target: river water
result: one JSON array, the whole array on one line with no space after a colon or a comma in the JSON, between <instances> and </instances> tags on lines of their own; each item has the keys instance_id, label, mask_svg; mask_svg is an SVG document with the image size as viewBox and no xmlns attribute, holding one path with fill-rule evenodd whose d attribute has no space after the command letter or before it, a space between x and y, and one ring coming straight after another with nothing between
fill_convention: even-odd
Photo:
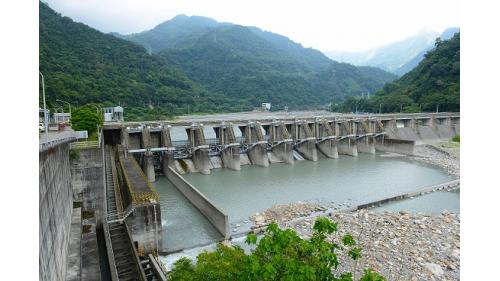
<instances>
[{"instance_id":1,"label":"river water","mask_svg":"<svg viewBox=\"0 0 500 281\"><path fill-rule=\"evenodd\" d=\"M249 216L263 211L276 204L295 203L301 201L312 201L322 203L349 203L355 205L377 200L448 181L453 179L443 171L435 167L409 160L403 157L386 157L361 153L357 157L341 156L337 159L320 158L318 162L304 161L297 161L293 164L273 164L266 168L255 166L242 166L240 171L224 169L213 169L210 176L197 173L186 174L183 176L228 215L233 228L237 224L241 225L238 231L244 231L251 226L248 220ZM168 252L210 243L222 238L219 234L201 214L165 178L161 177L155 183L161 199L164 250ZM447 202L459 209L459 193L442 195L428 195L431 200L417 199L387 205L385 210L398 210L405 207L411 211L425 211L434 208L431 212L441 212L443 202ZM448 210L455 210L451 206ZM384 210L382 206L379 210Z\"/></svg>"}]
</instances>

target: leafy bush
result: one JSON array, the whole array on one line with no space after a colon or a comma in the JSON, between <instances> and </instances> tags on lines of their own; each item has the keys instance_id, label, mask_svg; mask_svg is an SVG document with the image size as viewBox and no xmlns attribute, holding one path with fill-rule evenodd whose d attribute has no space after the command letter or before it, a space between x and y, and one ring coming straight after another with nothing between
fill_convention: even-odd
<instances>
[{"instance_id":1,"label":"leafy bush","mask_svg":"<svg viewBox=\"0 0 500 281\"><path fill-rule=\"evenodd\" d=\"M93 106L87 105L89 106L84 106L74 111L71 118L72 128L77 131L83 130L87 131L89 136L96 132L97 132L98 126L103 124L103 118L99 112Z\"/></svg>"},{"instance_id":2,"label":"leafy bush","mask_svg":"<svg viewBox=\"0 0 500 281\"><path fill-rule=\"evenodd\" d=\"M204 252L198 255L196 265L186 258L178 259L169 275L169 280L202 280L206 281L243 280L295 280L299 281L320 280L343 281L353 280L353 274L349 272L337 272L339 261L337 255L338 251L344 250L354 261L361 257L361 248L356 247L356 242L352 236L348 234L341 238L342 244L340 245L330 240L337 230L337 224L326 218L318 218L314 224L312 237L308 240L301 239L294 230L290 229L281 230L276 223L270 224L261 240L257 242L257 236L253 234L247 235L246 243L256 248L247 256L239 246L231 247L219 244L214 252ZM382 281L386 279L370 269L366 269L360 280L365 281Z\"/></svg>"},{"instance_id":3,"label":"leafy bush","mask_svg":"<svg viewBox=\"0 0 500 281\"><path fill-rule=\"evenodd\" d=\"M460 135L455 135L452 139L453 142L460 142Z\"/></svg>"}]
</instances>

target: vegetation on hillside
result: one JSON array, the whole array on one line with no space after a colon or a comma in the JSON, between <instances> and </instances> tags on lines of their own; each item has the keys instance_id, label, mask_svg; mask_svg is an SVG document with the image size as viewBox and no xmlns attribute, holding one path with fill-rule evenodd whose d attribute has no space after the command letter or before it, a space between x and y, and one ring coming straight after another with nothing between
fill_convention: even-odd
<instances>
[{"instance_id":1,"label":"vegetation on hillside","mask_svg":"<svg viewBox=\"0 0 500 281\"><path fill-rule=\"evenodd\" d=\"M428 52L418 66L397 80L387 83L383 88L374 95L368 98L349 97L340 103L332 104L332 111L349 112L353 112L356 110L366 112L396 112L445 111L460 112L460 33L456 33L450 40L443 41L438 38L435 44L435 49Z\"/></svg>"},{"instance_id":2,"label":"vegetation on hillside","mask_svg":"<svg viewBox=\"0 0 500 281\"><path fill-rule=\"evenodd\" d=\"M274 109L283 109L286 105L291 109L322 106L328 104L333 97L340 98L369 92L373 93L382 87L385 82L393 80L396 76L375 68L359 68L352 65L339 63L330 60L319 52L311 49L306 49L284 37L261 31L256 33L258 29L228 24L215 28L198 38L186 41L174 49L170 49L160 52L168 61L174 64L184 71L188 77L202 85L208 90L226 96L237 98L240 103L249 107L256 106L263 102L271 102Z\"/></svg>"},{"instance_id":3,"label":"vegetation on hillside","mask_svg":"<svg viewBox=\"0 0 500 281\"><path fill-rule=\"evenodd\" d=\"M353 237L348 234L341 238L341 244L336 241L337 224L326 218L318 218L313 227L313 236L307 240L301 239L293 229L282 230L274 223L269 225L264 236L260 240L253 234L248 234L246 242L255 248L248 256L239 246L231 247L220 244L214 252L204 252L198 255L196 265L186 258L182 258L175 263L173 268L169 275L169 280L212 281L230 281L234 280L261 281L269 280L320 281L344 281L359 280L350 272L339 272L338 267L339 263L338 254L342 250L355 261L361 257L362 250L357 246ZM360 277L359 281L382 281L386 279L370 269L366 269L364 275Z\"/></svg>"},{"instance_id":4,"label":"vegetation on hillside","mask_svg":"<svg viewBox=\"0 0 500 281\"><path fill-rule=\"evenodd\" d=\"M120 104L126 107L126 114L134 119L140 119L155 113L154 108L161 107L160 114L170 116L189 112L187 107L191 106L191 111L215 112L236 110L237 101L228 97L210 93L194 83L173 66L168 64L164 58L155 55L149 56L143 47L111 35L104 34L83 24L74 22L69 18L56 13L45 4L39 2L39 49L39 67L45 78L47 100L51 108L56 105L56 99L68 100L75 106L91 103L98 103L102 105L115 105ZM134 113L128 115L129 110Z\"/></svg>"}]
</instances>

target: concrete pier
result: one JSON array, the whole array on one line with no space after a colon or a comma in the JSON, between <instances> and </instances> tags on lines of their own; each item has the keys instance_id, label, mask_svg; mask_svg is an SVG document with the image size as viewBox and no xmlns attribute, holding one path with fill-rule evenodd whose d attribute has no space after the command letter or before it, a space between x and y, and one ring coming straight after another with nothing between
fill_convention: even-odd
<instances>
[{"instance_id":1,"label":"concrete pier","mask_svg":"<svg viewBox=\"0 0 500 281\"><path fill-rule=\"evenodd\" d=\"M375 146L375 137L373 136L367 136L361 138L356 141L356 144L358 152L366 153L371 154L375 154L376 151Z\"/></svg>"},{"instance_id":2,"label":"concrete pier","mask_svg":"<svg viewBox=\"0 0 500 281\"><path fill-rule=\"evenodd\" d=\"M173 147L170 134L170 130L171 126L169 125L164 125L161 130L160 141L161 143L161 147L169 149L162 153L162 160L161 158L162 165L162 169L163 169L168 166L170 167L174 167L175 166L175 162L174 153L175 147Z\"/></svg>"},{"instance_id":3,"label":"concrete pier","mask_svg":"<svg viewBox=\"0 0 500 281\"><path fill-rule=\"evenodd\" d=\"M318 149L326 156L330 158L338 158L338 154L337 141L334 139L326 139L326 140L318 142L317 145Z\"/></svg>"},{"instance_id":4,"label":"concrete pier","mask_svg":"<svg viewBox=\"0 0 500 281\"><path fill-rule=\"evenodd\" d=\"M282 162L290 164L294 164L293 151L293 141L284 123L282 122L274 122L269 125L264 127L267 136L271 144L271 153Z\"/></svg>"},{"instance_id":5,"label":"concrete pier","mask_svg":"<svg viewBox=\"0 0 500 281\"><path fill-rule=\"evenodd\" d=\"M297 121L292 127L292 136L296 143L295 148L305 159L312 161L318 161L318 155L316 147L316 138L309 126L308 122L302 121Z\"/></svg>"},{"instance_id":6,"label":"concrete pier","mask_svg":"<svg viewBox=\"0 0 500 281\"><path fill-rule=\"evenodd\" d=\"M150 182L155 182L156 178L155 177L155 173L154 164L153 153L149 150L151 147L151 137L150 130L149 126L145 126L142 131L141 146L141 148L148 150L143 154L142 163L142 168L147 177Z\"/></svg>"},{"instance_id":7,"label":"concrete pier","mask_svg":"<svg viewBox=\"0 0 500 281\"><path fill-rule=\"evenodd\" d=\"M357 156L358 154L357 143L355 138L351 138L347 137L346 138L339 140L337 144L338 152L340 154L348 155L353 156Z\"/></svg>"},{"instance_id":8,"label":"concrete pier","mask_svg":"<svg viewBox=\"0 0 500 281\"><path fill-rule=\"evenodd\" d=\"M223 150L220 152L222 161L223 167L228 168L234 170L241 170L240 163L240 147L239 143L237 143L233 129L232 124L227 125L222 123L220 127L214 127L215 133L218 140Z\"/></svg>"},{"instance_id":9,"label":"concrete pier","mask_svg":"<svg viewBox=\"0 0 500 281\"><path fill-rule=\"evenodd\" d=\"M196 170L203 174L210 174L210 167L208 151L208 146L206 143L204 135L203 128L201 125L192 124L190 127L186 128L186 131L188 136L188 140L192 148L192 159Z\"/></svg>"},{"instance_id":10,"label":"concrete pier","mask_svg":"<svg viewBox=\"0 0 500 281\"><path fill-rule=\"evenodd\" d=\"M267 142L264 138L262 133L263 129L259 123L249 122L245 125L239 127L241 132L244 139L244 143L248 146L247 153L251 163L254 165L265 167L269 167L269 161L267 153Z\"/></svg>"}]
</instances>

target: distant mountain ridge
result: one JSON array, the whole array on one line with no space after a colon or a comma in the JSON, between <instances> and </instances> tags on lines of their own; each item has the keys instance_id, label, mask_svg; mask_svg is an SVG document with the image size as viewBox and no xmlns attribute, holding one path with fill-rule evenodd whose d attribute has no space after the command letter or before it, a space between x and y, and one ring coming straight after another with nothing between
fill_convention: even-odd
<instances>
[{"instance_id":1,"label":"distant mountain ridge","mask_svg":"<svg viewBox=\"0 0 500 281\"><path fill-rule=\"evenodd\" d=\"M339 61L351 63L355 65L361 65L378 67L390 72L401 76L416 66L423 58L424 54L433 48L436 38L440 37L444 40L451 38L459 29L454 27L445 30L441 35L436 32L428 30L423 30L416 35L381 47L372 49L364 52L355 53L343 52L325 52L329 57Z\"/></svg>"},{"instance_id":2,"label":"distant mountain ridge","mask_svg":"<svg viewBox=\"0 0 500 281\"><path fill-rule=\"evenodd\" d=\"M405 74L414 68L419 64L419 62L423 60L425 56L425 54L434 48L434 44L428 47L412 58L412 59L401 66L392 73L394 73L400 76L404 75ZM452 38L455 33L459 32L459 28L457 27L451 27L453 28L449 28L442 32L442 34L438 37L442 40L448 40Z\"/></svg>"},{"instance_id":3,"label":"distant mountain ridge","mask_svg":"<svg viewBox=\"0 0 500 281\"><path fill-rule=\"evenodd\" d=\"M306 48L284 36L253 27L249 27L228 23L218 23L213 20L201 17L177 17L162 23L150 30L122 37L145 46L154 46L153 50L186 73L188 77L211 91L227 96L236 97L244 103L257 105L263 102L272 102L274 108L326 105L333 98L340 98L350 95L359 95L369 92L373 93L382 87L385 82L393 80L396 76L376 68L361 68L333 61L316 49ZM178 29L186 31L181 33Z\"/></svg>"}]
</instances>

